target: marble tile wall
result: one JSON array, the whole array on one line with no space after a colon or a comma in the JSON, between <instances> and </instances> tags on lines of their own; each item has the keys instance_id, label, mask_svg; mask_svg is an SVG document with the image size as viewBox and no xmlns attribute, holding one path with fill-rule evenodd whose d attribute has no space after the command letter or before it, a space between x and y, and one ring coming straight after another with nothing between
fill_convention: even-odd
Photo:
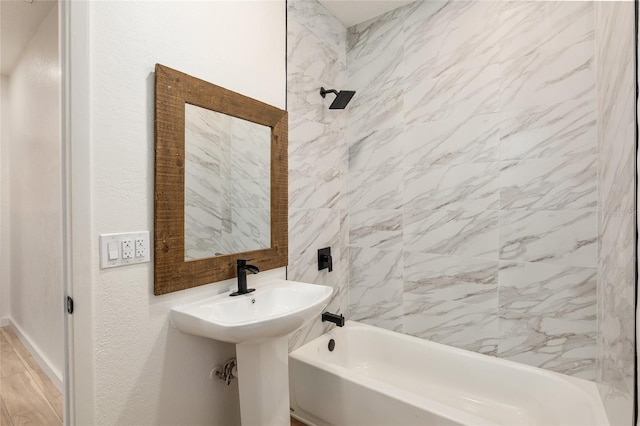
<instances>
[{"instance_id":1,"label":"marble tile wall","mask_svg":"<svg viewBox=\"0 0 640 426\"><path fill-rule=\"evenodd\" d=\"M599 157L598 166L598 189L600 202L598 212L599 233L598 324L597 383L611 424L615 426L633 424L634 362L634 243L634 228L636 218L634 212L634 128L635 124L634 109L634 4L625 2L598 2L595 6L596 38L596 65L598 104L597 108Z\"/></svg>"},{"instance_id":2,"label":"marble tile wall","mask_svg":"<svg viewBox=\"0 0 640 426\"><path fill-rule=\"evenodd\" d=\"M592 2L543 2L419 1L348 29L347 38L347 89L358 91L349 107L348 146L349 170L349 318L444 343L588 379L595 379L597 314L596 295L598 256L598 157L594 52L594 8Z\"/></svg>"},{"instance_id":3,"label":"marble tile wall","mask_svg":"<svg viewBox=\"0 0 640 426\"><path fill-rule=\"evenodd\" d=\"M347 115L346 110L329 110L332 94L323 99L319 93L320 87L342 89L346 83L346 27L315 0L287 0L288 33L287 38L287 109L289 113L289 252L288 279L328 285L335 289L327 310L346 314L348 303L348 290L347 286L349 250L348 244L347 183L348 160ZM290 340L290 348L293 349L322 334L330 325L319 320L293 334ZM331 246L333 261L333 272L317 270L317 249Z\"/></svg>"}]
</instances>

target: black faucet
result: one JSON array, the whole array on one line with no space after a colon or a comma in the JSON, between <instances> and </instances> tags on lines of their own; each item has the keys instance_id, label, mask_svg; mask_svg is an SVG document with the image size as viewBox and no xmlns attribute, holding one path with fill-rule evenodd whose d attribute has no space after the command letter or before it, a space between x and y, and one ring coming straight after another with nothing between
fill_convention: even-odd
<instances>
[{"instance_id":1,"label":"black faucet","mask_svg":"<svg viewBox=\"0 0 640 426\"><path fill-rule=\"evenodd\" d=\"M328 321L333 323L342 328L345 324L345 319L343 315L341 314L339 315L325 311L322 315L322 322Z\"/></svg>"},{"instance_id":2,"label":"black faucet","mask_svg":"<svg viewBox=\"0 0 640 426\"><path fill-rule=\"evenodd\" d=\"M255 291L255 289L247 289L247 285L246 272L248 271L253 274L257 274L259 272L259 268L253 265L250 265L245 262L249 261L254 259L238 259L237 262L238 291L231 293L230 296L234 296L246 294Z\"/></svg>"}]
</instances>

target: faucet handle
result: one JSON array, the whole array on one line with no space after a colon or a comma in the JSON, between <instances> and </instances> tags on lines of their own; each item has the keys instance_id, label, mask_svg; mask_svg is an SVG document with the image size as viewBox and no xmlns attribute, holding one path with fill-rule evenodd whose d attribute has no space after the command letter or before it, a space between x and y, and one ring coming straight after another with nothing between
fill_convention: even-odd
<instances>
[{"instance_id":1,"label":"faucet handle","mask_svg":"<svg viewBox=\"0 0 640 426\"><path fill-rule=\"evenodd\" d=\"M332 272L333 268L332 262L331 249L330 247L326 247L318 250L318 270L328 269L329 272Z\"/></svg>"},{"instance_id":2,"label":"faucet handle","mask_svg":"<svg viewBox=\"0 0 640 426\"><path fill-rule=\"evenodd\" d=\"M237 267L238 271L242 270L247 271L253 274L257 274L259 272L259 268L256 266L247 264L248 261L255 260L253 259L237 259Z\"/></svg>"}]
</instances>

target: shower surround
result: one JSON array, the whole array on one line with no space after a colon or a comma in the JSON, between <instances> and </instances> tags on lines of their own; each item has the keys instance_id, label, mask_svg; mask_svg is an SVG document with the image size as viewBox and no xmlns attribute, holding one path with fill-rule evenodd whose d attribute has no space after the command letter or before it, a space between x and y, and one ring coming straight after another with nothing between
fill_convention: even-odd
<instances>
[{"instance_id":1,"label":"shower surround","mask_svg":"<svg viewBox=\"0 0 640 426\"><path fill-rule=\"evenodd\" d=\"M597 316L596 300L597 262L597 142L593 4L586 2L417 2L350 28L347 42L348 86L359 91L350 110L349 132L350 318L431 340L591 380L595 379Z\"/></svg>"},{"instance_id":2,"label":"shower surround","mask_svg":"<svg viewBox=\"0 0 640 426\"><path fill-rule=\"evenodd\" d=\"M629 424L632 413L633 335L633 65L633 6L632 2L416 2L347 29L314 0L288 0L288 108L290 115L290 237L298 248L291 252L289 272L292 279L331 284L340 289L333 304L344 311L348 296L348 319L598 382L612 424ZM338 244L341 266L336 276L315 271L315 250L327 243ZM329 111L318 93L320 86L358 91L345 111ZM292 348L322 334L319 322L293 338Z\"/></svg>"}]
</instances>

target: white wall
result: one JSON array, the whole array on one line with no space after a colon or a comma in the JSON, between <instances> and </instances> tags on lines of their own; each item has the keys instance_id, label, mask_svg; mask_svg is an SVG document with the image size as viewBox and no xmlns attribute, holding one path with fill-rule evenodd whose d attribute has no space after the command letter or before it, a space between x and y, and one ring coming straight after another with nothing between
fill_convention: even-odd
<instances>
[{"instance_id":1,"label":"white wall","mask_svg":"<svg viewBox=\"0 0 640 426\"><path fill-rule=\"evenodd\" d=\"M9 302L9 275L10 271L9 254L10 229L8 217L9 209L8 201L9 187L9 163L8 159L9 123L8 115L9 107L9 77L1 74L0 79L0 326L8 325L3 321L8 320L9 310L8 311Z\"/></svg>"},{"instance_id":2,"label":"white wall","mask_svg":"<svg viewBox=\"0 0 640 426\"><path fill-rule=\"evenodd\" d=\"M8 153L3 150L3 156L8 155L11 164L9 172L10 280L9 316L13 323L36 351L36 358L40 356L59 379L64 366L61 234L62 230L60 129L60 69L58 55L58 30L57 7L54 7L30 42L9 79L9 113L11 137L8 141Z\"/></svg>"},{"instance_id":3,"label":"white wall","mask_svg":"<svg viewBox=\"0 0 640 426\"><path fill-rule=\"evenodd\" d=\"M91 252L91 273L87 282L78 279L82 272L74 267L74 290L78 316L74 315L76 333L83 324L94 323L93 330L81 329L84 341L77 341L76 353L92 358L90 371L76 382L77 424L193 424L226 425L239 424L237 386L208 380L209 368L234 356L234 346L183 334L170 326L169 308L224 289L229 283L203 287L157 297L153 295L153 263L103 270L99 269L98 235L102 233L153 229L153 156L154 64L160 63L281 108L285 107L285 1L253 2L89 2L71 10L71 28L81 27L87 19L89 50L88 99L73 89L78 80L72 80L71 120L89 111L88 142L73 138L84 122L72 122L72 147L89 144L90 168L72 178L76 182L89 180L90 242L74 237L76 254L85 249ZM82 58L82 39L78 38L71 57ZM86 64L72 64L72 69L87 68ZM263 272L251 279L259 280L269 274ZM74 230L78 223L87 218L74 218ZM83 170L82 165L75 163L73 170ZM86 197L72 203L87 203ZM84 211L76 205L71 211ZM86 16L80 8L89 8Z\"/></svg>"}]
</instances>

